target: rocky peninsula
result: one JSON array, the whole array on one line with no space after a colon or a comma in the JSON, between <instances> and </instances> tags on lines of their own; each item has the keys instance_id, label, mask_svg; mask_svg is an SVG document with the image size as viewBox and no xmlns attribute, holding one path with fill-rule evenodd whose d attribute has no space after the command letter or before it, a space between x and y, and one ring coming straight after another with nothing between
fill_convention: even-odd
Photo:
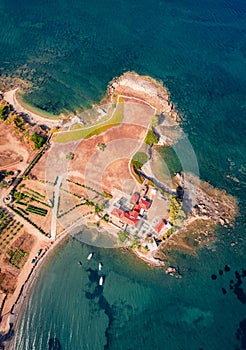
<instances>
[{"instance_id":1,"label":"rocky peninsula","mask_svg":"<svg viewBox=\"0 0 246 350\"><path fill-rule=\"evenodd\" d=\"M108 232L116 241L116 248L130 249L140 258L152 266L165 266L166 272L176 277L180 276L172 256L172 252L180 250L187 254L196 254L197 249L216 239L216 226L230 227L238 211L235 198L199 179L198 175L188 172L182 159L180 168L175 172L161 166L159 155L162 148L175 146L184 135L179 123L180 117L167 89L162 84L147 76L141 76L134 72L127 72L109 82L103 103L95 106L92 113L95 123L89 123L84 116L72 116L61 121L48 120L22 106L16 95L16 89L2 95L0 132L9 134L17 146L13 149L6 146L7 140L0 145L0 149L13 157L5 164L7 157L0 159L1 176L1 224L6 235L1 252L0 288L3 296L1 303L1 331L7 332L8 324L12 324L16 313L15 306L32 280L33 272L50 250L50 246L54 246L69 233L76 235L81 231L81 225L96 229L99 233ZM7 238L9 230L14 234ZM16 160L21 154L22 160Z\"/></svg>"}]
</instances>

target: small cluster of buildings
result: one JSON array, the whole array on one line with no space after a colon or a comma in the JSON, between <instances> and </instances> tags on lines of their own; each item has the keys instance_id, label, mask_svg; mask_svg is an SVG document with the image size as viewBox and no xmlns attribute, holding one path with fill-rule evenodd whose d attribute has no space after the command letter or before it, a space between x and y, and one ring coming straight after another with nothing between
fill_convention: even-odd
<instances>
[{"instance_id":1,"label":"small cluster of buildings","mask_svg":"<svg viewBox=\"0 0 246 350\"><path fill-rule=\"evenodd\" d=\"M168 219L167 207L164 201L156 198L160 196L155 188L149 188L148 184L143 184L140 191L133 193L129 200L126 195L124 195L114 202L113 208L110 214L110 223L122 230L124 230L131 234L138 237L140 240L145 239L148 237L152 237L159 241L163 236L172 226Z\"/></svg>"},{"instance_id":2,"label":"small cluster of buildings","mask_svg":"<svg viewBox=\"0 0 246 350\"><path fill-rule=\"evenodd\" d=\"M132 206L131 210L126 210L119 208L114 208L112 212L111 213L111 222L115 225L121 228L124 228L126 224L129 225L137 227L140 221L144 216L145 211L149 209L151 205L152 201L147 197L140 197L140 193L138 192L134 192L130 200L130 204L132 204Z\"/></svg>"}]
</instances>

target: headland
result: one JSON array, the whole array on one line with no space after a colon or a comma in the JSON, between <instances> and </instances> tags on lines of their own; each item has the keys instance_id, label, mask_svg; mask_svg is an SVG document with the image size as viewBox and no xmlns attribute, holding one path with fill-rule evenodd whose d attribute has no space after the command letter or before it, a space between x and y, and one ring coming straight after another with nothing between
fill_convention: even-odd
<instances>
[{"instance_id":1,"label":"headland","mask_svg":"<svg viewBox=\"0 0 246 350\"><path fill-rule=\"evenodd\" d=\"M237 203L233 197L207 183L201 181L197 174L193 174L182 167L174 174L160 168L158 157L160 149L176 145L183 133L179 123L181 118L171 99L168 91L162 84L149 77L141 76L134 72L127 72L109 83L103 103L94 107L92 111L60 120L49 119L27 109L17 98L15 89L4 94L0 102L1 119L0 126L1 142L0 146L1 194L1 257L0 288L2 292L1 305L1 333L6 335L15 321L21 298L26 295L38 269L50 251L69 233L79 234L82 225L111 234L116 242L115 247L121 247L132 250L138 257L152 266L164 267L166 273L180 278L179 269L169 264L172 260L172 251L179 249L188 254L196 254L196 249L205 245L215 238L215 229L217 225L226 227L232 225L237 212ZM189 241L195 241L197 245L191 245Z\"/></svg>"}]
</instances>

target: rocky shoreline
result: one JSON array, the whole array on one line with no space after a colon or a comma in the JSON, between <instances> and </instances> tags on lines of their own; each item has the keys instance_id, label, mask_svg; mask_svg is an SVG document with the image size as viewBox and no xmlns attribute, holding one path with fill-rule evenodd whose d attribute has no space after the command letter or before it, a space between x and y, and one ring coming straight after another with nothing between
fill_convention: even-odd
<instances>
[{"instance_id":1,"label":"rocky shoreline","mask_svg":"<svg viewBox=\"0 0 246 350\"><path fill-rule=\"evenodd\" d=\"M238 212L236 200L231 196L226 194L225 191L219 190L206 183L202 182L197 178L188 174L184 174L184 178L180 174L176 174L176 179L174 179L175 186L174 191L171 187L169 194L176 194L176 189L180 188L183 194L182 199L184 204L187 204L187 213L189 215L181 228L173 233L168 239L160 243L158 250L152 254L143 253L139 250L133 248L133 252L141 259L152 266L159 267L164 267L169 262L165 258L165 250L167 246L176 246L180 244L185 249L185 245L181 241L177 241L177 237L182 233L186 234L195 222L204 221L207 229L202 228L208 237L210 231L217 225L228 227L233 224L233 221ZM141 76L134 72L127 72L119 77L113 79L109 84L107 89L106 100L113 103L119 94L131 98L139 100L140 103L146 103L154 107L158 118L163 115L169 117L176 125L180 121L180 117L170 98L169 92L162 84L147 76ZM22 303L20 300L24 300L37 274L44 262L48 254L45 254L37 267L33 269L22 287L21 292L11 310L15 314L19 314ZM39 115L32 119L34 123L41 124L48 124L48 120ZM166 272L178 278L180 272L172 266L168 266ZM63 236L59 237L52 246L53 249L68 233L64 232ZM15 93L6 96L10 96L10 102L13 102L14 107L16 106ZM144 174L152 183L155 179L154 174ZM32 113L19 105L19 112ZM50 121L50 127L63 121ZM190 202L191 194L195 200ZM186 252L191 253L187 247ZM164 142L161 146L166 146ZM50 253L52 249L47 250ZM143 174L145 170L141 170Z\"/></svg>"},{"instance_id":2,"label":"rocky shoreline","mask_svg":"<svg viewBox=\"0 0 246 350\"><path fill-rule=\"evenodd\" d=\"M180 118L178 112L170 99L170 95L167 89L163 86L162 82L158 82L150 77L146 76L141 76L134 72L127 72L122 75L113 79L108 85L107 90L107 95L111 100L116 95L123 95L140 99L154 106L158 111L158 113L167 115L175 121L179 122Z\"/></svg>"},{"instance_id":3,"label":"rocky shoreline","mask_svg":"<svg viewBox=\"0 0 246 350\"><path fill-rule=\"evenodd\" d=\"M217 225L225 227L232 226L235 218L238 213L237 200L232 196L225 193L227 192L215 188L207 182L204 182L194 175L188 174L176 175L173 179L174 187L183 190L183 205L185 206L188 217L185 221L183 226L179 229L166 241L160 244L158 251L154 254L144 254L135 249L134 253L141 259L153 266L164 266L165 262L160 257L166 246L175 242L175 238L181 233L188 232L190 227L193 227L194 223L202 223L201 230L197 229L198 237L200 233L204 235L206 244L208 240L215 240L211 233ZM181 119L175 107L171 101L169 92L162 84L147 76L140 76L134 72L127 72L122 75L113 79L109 84L107 90L108 97L113 101L116 95L120 94L142 100L156 108L159 119L163 116L168 126L165 130L178 126ZM153 147L163 147L172 145L178 140L182 132L180 126L174 130L175 138L166 136L162 134L162 125L153 127L154 132L158 134L158 145ZM161 187L166 191L173 194L173 189L159 182L151 171L146 174L145 170L152 168L144 166L140 172L142 176ZM200 243L203 241L197 238ZM151 149L151 155L154 149ZM206 229L203 227L204 222Z\"/></svg>"}]
</instances>

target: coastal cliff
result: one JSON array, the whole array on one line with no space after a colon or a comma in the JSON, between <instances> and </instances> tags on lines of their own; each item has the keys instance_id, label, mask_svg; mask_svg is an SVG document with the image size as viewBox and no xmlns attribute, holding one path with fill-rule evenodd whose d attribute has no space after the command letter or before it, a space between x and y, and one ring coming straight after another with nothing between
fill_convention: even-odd
<instances>
[{"instance_id":1,"label":"coastal cliff","mask_svg":"<svg viewBox=\"0 0 246 350\"><path fill-rule=\"evenodd\" d=\"M170 99L170 95L167 89L163 86L162 82L158 82L150 77L146 76L141 76L134 72L127 72L122 75L113 79L109 84L107 90L107 95L112 98L115 95L123 95L136 98L144 101L154 106L159 112L169 116L176 121L180 120L179 119L178 113Z\"/></svg>"}]
</instances>

